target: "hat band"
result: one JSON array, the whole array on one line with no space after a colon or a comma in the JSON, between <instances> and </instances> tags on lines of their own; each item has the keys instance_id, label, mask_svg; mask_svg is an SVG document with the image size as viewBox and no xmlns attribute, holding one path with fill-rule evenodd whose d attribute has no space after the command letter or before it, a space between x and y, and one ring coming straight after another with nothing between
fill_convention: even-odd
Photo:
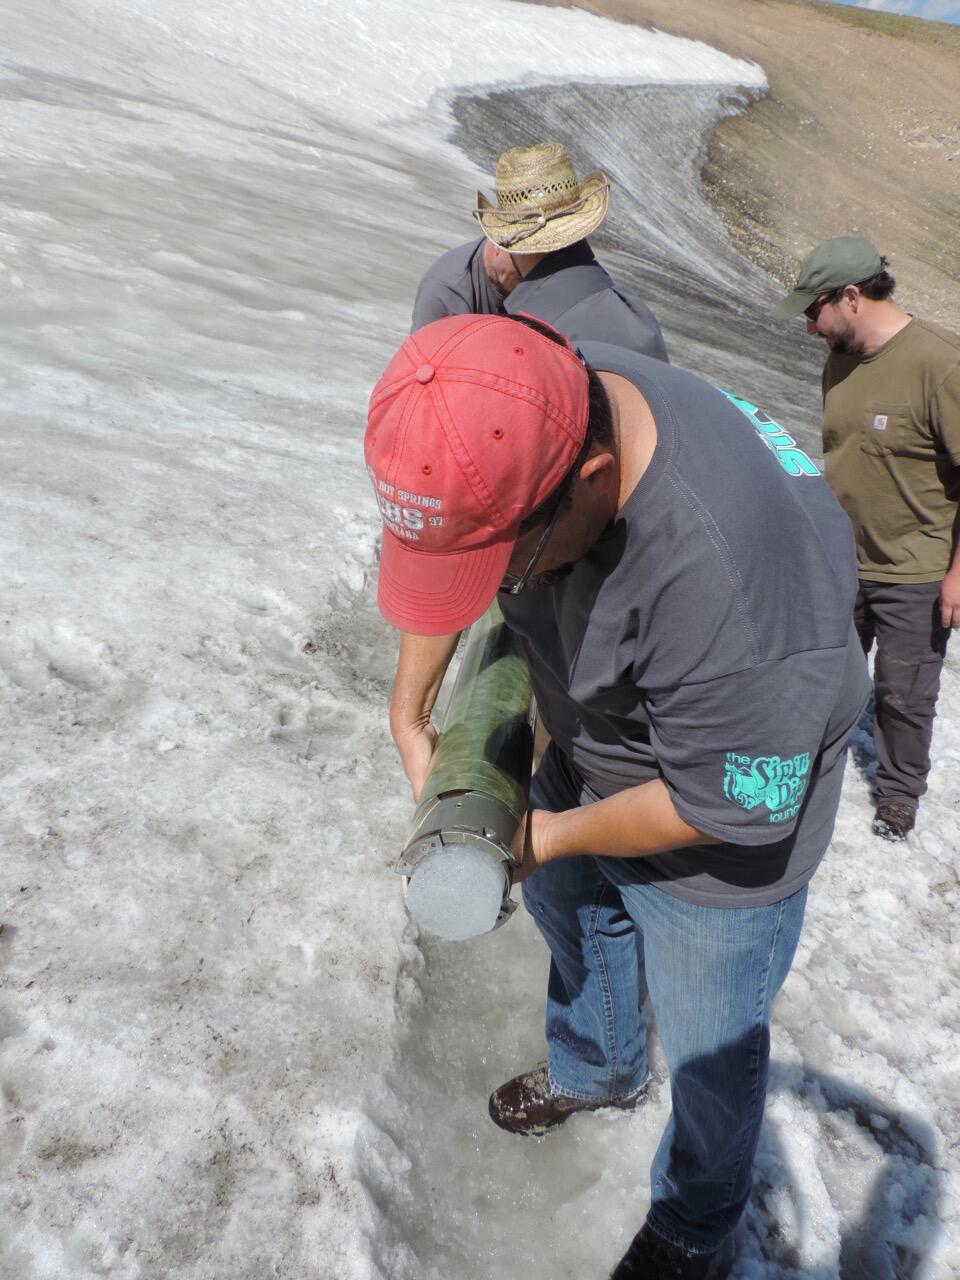
<instances>
[{"instance_id":1,"label":"hat band","mask_svg":"<svg viewBox=\"0 0 960 1280\"><path fill-rule=\"evenodd\" d=\"M500 209L493 211L499 221L514 226L515 230L508 232L498 239L498 243L504 248L508 248L520 240L525 239L541 229L550 221L573 214L581 210L594 193L582 195L575 201L551 211L539 210L512 211Z\"/></svg>"},{"instance_id":2,"label":"hat band","mask_svg":"<svg viewBox=\"0 0 960 1280\"><path fill-rule=\"evenodd\" d=\"M572 175L564 179L521 187L495 187L498 203L501 208L557 207L562 204L570 193L579 193L580 185Z\"/></svg>"}]
</instances>

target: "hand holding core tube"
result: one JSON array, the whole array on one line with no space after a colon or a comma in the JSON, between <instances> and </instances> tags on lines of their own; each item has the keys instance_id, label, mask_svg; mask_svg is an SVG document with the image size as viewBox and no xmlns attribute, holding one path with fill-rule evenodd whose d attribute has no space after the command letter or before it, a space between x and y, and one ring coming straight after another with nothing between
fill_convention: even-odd
<instances>
[{"instance_id":1,"label":"hand holding core tube","mask_svg":"<svg viewBox=\"0 0 960 1280\"><path fill-rule=\"evenodd\" d=\"M512 850L527 807L536 717L528 670L516 637L509 631L495 601L468 633L458 675L409 834L396 871L408 878L407 906L423 927L445 939L460 940L488 932L504 921L516 907L509 897L512 870L517 864Z\"/></svg>"}]
</instances>

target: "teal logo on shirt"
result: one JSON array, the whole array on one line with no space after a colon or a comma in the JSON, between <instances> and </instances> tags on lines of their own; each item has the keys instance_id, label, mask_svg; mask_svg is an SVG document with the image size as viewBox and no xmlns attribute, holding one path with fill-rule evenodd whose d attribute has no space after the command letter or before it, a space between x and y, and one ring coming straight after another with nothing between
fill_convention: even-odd
<instances>
[{"instance_id":1,"label":"teal logo on shirt","mask_svg":"<svg viewBox=\"0 0 960 1280\"><path fill-rule=\"evenodd\" d=\"M727 798L748 812L763 804L769 810L771 823L788 821L797 814L808 780L811 762L809 752L785 758L775 755L752 758L729 751L725 758L724 793Z\"/></svg>"},{"instance_id":2,"label":"teal logo on shirt","mask_svg":"<svg viewBox=\"0 0 960 1280\"><path fill-rule=\"evenodd\" d=\"M757 407L746 400L727 391L722 388L718 388L750 421L761 438L774 454L780 466L791 476L809 475L820 476L819 470L809 457L798 447L795 440L778 424Z\"/></svg>"}]
</instances>

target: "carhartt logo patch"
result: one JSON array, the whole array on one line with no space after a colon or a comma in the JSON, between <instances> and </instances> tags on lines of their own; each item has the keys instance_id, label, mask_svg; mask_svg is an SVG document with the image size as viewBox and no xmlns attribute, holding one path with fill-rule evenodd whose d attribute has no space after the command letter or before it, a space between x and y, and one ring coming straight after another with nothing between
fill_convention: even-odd
<instances>
[{"instance_id":1,"label":"carhartt logo patch","mask_svg":"<svg viewBox=\"0 0 960 1280\"><path fill-rule=\"evenodd\" d=\"M873 420L873 429L880 431L886 430L888 422L888 415L884 414L875 414Z\"/></svg>"},{"instance_id":2,"label":"carhartt logo patch","mask_svg":"<svg viewBox=\"0 0 960 1280\"><path fill-rule=\"evenodd\" d=\"M725 759L724 793L727 798L749 812L763 803L769 811L771 823L788 821L797 814L808 781L811 761L809 753L801 753L792 757L782 758L776 755L752 759L734 752L727 752Z\"/></svg>"}]
</instances>

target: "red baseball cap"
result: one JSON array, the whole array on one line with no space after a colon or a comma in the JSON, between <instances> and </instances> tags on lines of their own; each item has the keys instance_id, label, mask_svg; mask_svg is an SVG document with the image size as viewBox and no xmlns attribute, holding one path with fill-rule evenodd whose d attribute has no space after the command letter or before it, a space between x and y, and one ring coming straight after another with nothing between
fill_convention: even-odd
<instances>
[{"instance_id":1,"label":"red baseball cap","mask_svg":"<svg viewBox=\"0 0 960 1280\"><path fill-rule=\"evenodd\" d=\"M440 319L407 337L371 394L364 454L384 522L378 591L379 610L394 627L418 635L441 635L461 630L479 617L494 598L509 564L521 521L557 488L572 466L585 438L589 407L587 369L564 338L561 345L509 317L469 315Z\"/></svg>"}]
</instances>

